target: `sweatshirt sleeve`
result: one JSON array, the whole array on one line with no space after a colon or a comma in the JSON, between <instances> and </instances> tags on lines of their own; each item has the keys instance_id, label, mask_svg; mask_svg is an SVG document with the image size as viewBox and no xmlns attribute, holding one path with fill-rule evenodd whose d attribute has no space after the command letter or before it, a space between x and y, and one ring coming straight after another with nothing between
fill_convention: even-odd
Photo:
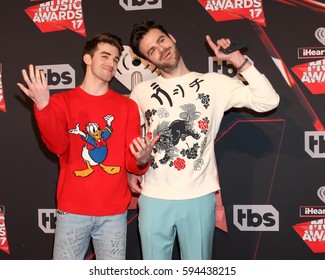
<instances>
[{"instance_id":1,"label":"sweatshirt sleeve","mask_svg":"<svg viewBox=\"0 0 325 280\"><path fill-rule=\"evenodd\" d=\"M271 110L277 107L279 103L280 98L276 91L266 77L257 70L253 64L251 67L241 73L248 83L248 85L243 85L242 82L238 81L234 84L233 83L229 91L230 95L226 106L226 111L232 107L240 108L245 107L249 108L257 112L266 112Z\"/></svg>"},{"instance_id":2,"label":"sweatshirt sleeve","mask_svg":"<svg viewBox=\"0 0 325 280\"><path fill-rule=\"evenodd\" d=\"M37 110L34 105L34 112L37 124L40 131L42 140L50 151L51 151L59 156L63 154L67 150L69 143L67 128L67 121L65 112L62 105L56 97L52 96L48 105L41 110Z\"/></svg>"},{"instance_id":3,"label":"sweatshirt sleeve","mask_svg":"<svg viewBox=\"0 0 325 280\"><path fill-rule=\"evenodd\" d=\"M143 175L148 169L150 164L149 161L147 165L144 169L139 169L137 165L136 159L132 153L129 146L133 139L139 136L140 136L140 119L138 107L136 103L132 100L130 100L131 102L128 118L128 128L126 132L126 163L127 171L134 174Z\"/></svg>"}]
</instances>

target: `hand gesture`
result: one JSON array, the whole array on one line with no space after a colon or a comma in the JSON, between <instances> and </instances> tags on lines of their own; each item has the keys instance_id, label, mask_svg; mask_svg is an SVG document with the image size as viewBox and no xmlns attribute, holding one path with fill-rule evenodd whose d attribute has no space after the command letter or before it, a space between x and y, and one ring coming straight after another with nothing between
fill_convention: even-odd
<instances>
[{"instance_id":1,"label":"hand gesture","mask_svg":"<svg viewBox=\"0 0 325 280\"><path fill-rule=\"evenodd\" d=\"M71 129L70 128L69 133L77 135L80 135L84 137L85 138L86 138L86 134L82 131L80 129L80 125L78 124L77 123L76 128Z\"/></svg>"},{"instance_id":2,"label":"hand gesture","mask_svg":"<svg viewBox=\"0 0 325 280\"><path fill-rule=\"evenodd\" d=\"M44 108L44 107L48 105L50 97L50 94L46 79L43 71L42 71L38 69L32 65L29 65L29 76L24 68L22 71L22 74L23 78L27 85L27 87L26 87L21 83L17 83L18 87L30 98L34 101L35 104L37 109L40 110Z\"/></svg>"},{"instance_id":3,"label":"hand gesture","mask_svg":"<svg viewBox=\"0 0 325 280\"><path fill-rule=\"evenodd\" d=\"M227 60L233 64L236 68L240 67L245 61L245 58L239 50L233 52L229 54L224 54L220 49L221 47L225 49L229 47L231 43L231 40L227 38L222 38L218 40L217 40L216 44L214 43L209 35L206 35L206 40L210 47L214 52L217 59L222 60ZM250 65L250 63L247 63L244 68L241 69L243 70L247 69Z\"/></svg>"},{"instance_id":4,"label":"hand gesture","mask_svg":"<svg viewBox=\"0 0 325 280\"><path fill-rule=\"evenodd\" d=\"M113 122L114 118L114 116L112 115L106 115L104 118L105 122L106 120L107 126L111 127L111 123Z\"/></svg>"},{"instance_id":5,"label":"hand gesture","mask_svg":"<svg viewBox=\"0 0 325 280\"><path fill-rule=\"evenodd\" d=\"M156 135L151 141L147 136L143 139L139 137L135 138L130 145L130 149L132 153L135 157L137 161L139 167L143 167L146 166L150 159L151 153L154 146L158 140L160 135Z\"/></svg>"}]
</instances>

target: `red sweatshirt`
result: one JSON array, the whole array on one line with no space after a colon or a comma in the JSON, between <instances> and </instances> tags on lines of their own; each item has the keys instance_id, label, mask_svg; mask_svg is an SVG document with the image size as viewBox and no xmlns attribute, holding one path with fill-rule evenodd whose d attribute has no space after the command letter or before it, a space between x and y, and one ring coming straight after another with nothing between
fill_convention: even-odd
<instances>
[{"instance_id":1,"label":"red sweatshirt","mask_svg":"<svg viewBox=\"0 0 325 280\"><path fill-rule=\"evenodd\" d=\"M130 201L131 195L127 185L127 171L138 174L143 174L147 169L139 170L136 165L136 161L129 148L132 139L140 135L140 128L139 111L135 102L111 90L101 96L92 96L78 87L72 90L52 95L49 104L41 110L35 110L35 115L42 138L48 149L59 156L60 168L57 190L58 209L66 212L96 216L117 214L125 212Z\"/></svg>"}]
</instances>

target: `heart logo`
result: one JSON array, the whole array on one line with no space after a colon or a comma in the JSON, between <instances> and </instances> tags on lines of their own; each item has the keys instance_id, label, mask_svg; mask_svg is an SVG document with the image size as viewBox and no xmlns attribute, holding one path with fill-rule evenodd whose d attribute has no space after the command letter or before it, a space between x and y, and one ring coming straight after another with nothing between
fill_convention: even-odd
<instances>
[{"instance_id":1,"label":"heart logo","mask_svg":"<svg viewBox=\"0 0 325 280\"><path fill-rule=\"evenodd\" d=\"M317 192L318 197L325 203L325 186L323 186L319 188Z\"/></svg>"},{"instance_id":2,"label":"heart logo","mask_svg":"<svg viewBox=\"0 0 325 280\"><path fill-rule=\"evenodd\" d=\"M325 44L325 28L323 27L318 28L315 32L315 36L324 46Z\"/></svg>"}]
</instances>

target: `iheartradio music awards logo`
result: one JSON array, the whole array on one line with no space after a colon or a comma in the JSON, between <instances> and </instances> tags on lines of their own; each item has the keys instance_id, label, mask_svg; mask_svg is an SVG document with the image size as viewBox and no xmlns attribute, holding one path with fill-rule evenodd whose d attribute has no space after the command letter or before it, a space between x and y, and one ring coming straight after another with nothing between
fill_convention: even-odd
<instances>
[{"instance_id":1,"label":"iheartradio music awards logo","mask_svg":"<svg viewBox=\"0 0 325 280\"><path fill-rule=\"evenodd\" d=\"M82 0L54 0L32 6L24 10L43 33L50 32L60 31L68 29L77 33L85 37L86 37L82 7Z\"/></svg>"},{"instance_id":2,"label":"iheartradio music awards logo","mask_svg":"<svg viewBox=\"0 0 325 280\"><path fill-rule=\"evenodd\" d=\"M315 253L325 253L325 206L300 206L300 216L303 217L323 217L323 218L302 223L297 224L293 226L295 230L311 250ZM318 189L317 194L318 198L325 204L325 186L322 186Z\"/></svg>"},{"instance_id":3,"label":"iheartradio music awards logo","mask_svg":"<svg viewBox=\"0 0 325 280\"><path fill-rule=\"evenodd\" d=\"M2 63L0 63L0 110L4 111L5 112L6 112L6 108L4 100L4 95L2 83Z\"/></svg>"},{"instance_id":4,"label":"iheartradio music awards logo","mask_svg":"<svg viewBox=\"0 0 325 280\"><path fill-rule=\"evenodd\" d=\"M313 94L325 94L325 28L320 26L315 32L315 38L324 46L320 47L307 47L298 49L298 59L310 59L321 58L318 60L307 63L295 66L292 69L295 74L304 84L309 90Z\"/></svg>"},{"instance_id":5,"label":"iheartradio music awards logo","mask_svg":"<svg viewBox=\"0 0 325 280\"><path fill-rule=\"evenodd\" d=\"M124 44L124 50L120 59L115 77L118 80L126 87L131 91L132 91L135 85L144 80L148 80L154 78L159 75L157 68L153 66L147 61L135 55L130 47Z\"/></svg>"},{"instance_id":6,"label":"iheartradio music awards logo","mask_svg":"<svg viewBox=\"0 0 325 280\"><path fill-rule=\"evenodd\" d=\"M309 90L312 94L325 94L325 57L324 59L315 61L308 63L299 65L292 68L293 71Z\"/></svg>"},{"instance_id":7,"label":"iheartradio music awards logo","mask_svg":"<svg viewBox=\"0 0 325 280\"><path fill-rule=\"evenodd\" d=\"M5 207L4 205L0 205L0 249L8 254L10 254L9 247L8 243L6 230L5 223Z\"/></svg>"},{"instance_id":8,"label":"iheartradio music awards logo","mask_svg":"<svg viewBox=\"0 0 325 280\"><path fill-rule=\"evenodd\" d=\"M266 24L262 2L262 0L239 0L241 1L235 0L198 0L199 2L212 17L218 22L234 20L247 19L253 21L262 26L266 26Z\"/></svg>"}]
</instances>

